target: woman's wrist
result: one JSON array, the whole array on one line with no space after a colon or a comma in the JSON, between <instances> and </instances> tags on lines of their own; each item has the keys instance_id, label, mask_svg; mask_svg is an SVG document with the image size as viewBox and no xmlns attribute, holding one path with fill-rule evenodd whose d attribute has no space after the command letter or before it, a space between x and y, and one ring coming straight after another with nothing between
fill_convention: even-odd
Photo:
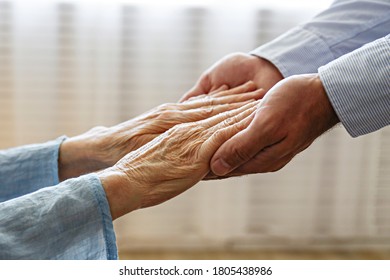
<instances>
[{"instance_id":1,"label":"woman's wrist","mask_svg":"<svg viewBox=\"0 0 390 280\"><path fill-rule=\"evenodd\" d=\"M99 150L93 147L95 145L94 142L87 139L82 135L66 139L60 146L59 152L58 167L59 180L63 181L67 179L77 177L81 175L97 171L102 169L108 167L108 164L102 161L99 156L98 153Z\"/></svg>"},{"instance_id":2,"label":"woman's wrist","mask_svg":"<svg viewBox=\"0 0 390 280\"><path fill-rule=\"evenodd\" d=\"M141 208L142 199L142 195L137 189L137 182L131 180L131 178L115 166L98 172L98 176L101 182L107 198L109 205L112 218L114 220L124 215L137 209Z\"/></svg>"},{"instance_id":3,"label":"woman's wrist","mask_svg":"<svg viewBox=\"0 0 390 280\"><path fill-rule=\"evenodd\" d=\"M82 135L66 139L60 146L58 165L59 179L62 181L85 174L98 171L97 174L101 182L107 198L113 220L134 210L139 208L141 203L141 196L135 190L136 184L131 182L131 178L115 166L111 167L109 163L102 160L104 158L103 153L98 147L100 144Z\"/></svg>"}]
</instances>

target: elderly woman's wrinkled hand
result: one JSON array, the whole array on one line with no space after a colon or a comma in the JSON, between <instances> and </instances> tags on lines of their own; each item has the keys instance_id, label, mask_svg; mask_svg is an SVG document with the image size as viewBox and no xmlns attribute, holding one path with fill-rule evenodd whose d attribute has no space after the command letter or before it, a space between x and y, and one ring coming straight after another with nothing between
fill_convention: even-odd
<instances>
[{"instance_id":1,"label":"elderly woman's wrinkled hand","mask_svg":"<svg viewBox=\"0 0 390 280\"><path fill-rule=\"evenodd\" d=\"M113 219L119 217L136 209L157 205L178 195L194 185L210 172L209 166L210 160L215 152L223 143L248 126L252 119L258 102L254 101L239 108L216 115L204 120L175 126L140 148L128 154L112 167L99 173L100 178L107 195Z\"/></svg>"},{"instance_id":2,"label":"elderly woman's wrinkled hand","mask_svg":"<svg viewBox=\"0 0 390 280\"><path fill-rule=\"evenodd\" d=\"M262 89L256 89L254 82L249 82L241 86L228 90L225 85L211 94L198 96L181 103L171 103L161 105L135 118L114 126L108 128L104 127L96 127L81 135L67 139L61 146L60 150L59 165L59 176L61 181L72 177L76 177L83 174L97 171L111 166L128 153L139 148L161 134L178 124L192 122L204 119L232 109L241 107L252 100L259 99L264 93Z\"/></svg>"}]
</instances>

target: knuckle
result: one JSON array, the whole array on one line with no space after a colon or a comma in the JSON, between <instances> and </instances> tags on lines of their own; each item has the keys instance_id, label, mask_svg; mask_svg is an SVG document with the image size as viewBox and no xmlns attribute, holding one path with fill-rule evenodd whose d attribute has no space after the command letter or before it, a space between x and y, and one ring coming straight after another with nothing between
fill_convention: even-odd
<instances>
[{"instance_id":1,"label":"knuckle","mask_svg":"<svg viewBox=\"0 0 390 280\"><path fill-rule=\"evenodd\" d=\"M207 97L207 95L203 93L204 94L194 95L192 96L187 100L182 103L192 103L203 99Z\"/></svg>"},{"instance_id":2,"label":"knuckle","mask_svg":"<svg viewBox=\"0 0 390 280\"><path fill-rule=\"evenodd\" d=\"M214 132L214 135L215 139L224 139L225 134L226 136L226 131L224 130L218 130Z\"/></svg>"},{"instance_id":3,"label":"knuckle","mask_svg":"<svg viewBox=\"0 0 390 280\"><path fill-rule=\"evenodd\" d=\"M223 123L224 123L224 127L225 125L226 127L234 124L237 123L237 117L233 116L234 117L230 117L226 119L225 119Z\"/></svg>"},{"instance_id":4,"label":"knuckle","mask_svg":"<svg viewBox=\"0 0 390 280\"><path fill-rule=\"evenodd\" d=\"M212 116L215 110L216 109L212 106L211 106L207 107L207 108L203 110L203 114L204 118L208 118Z\"/></svg>"},{"instance_id":5,"label":"knuckle","mask_svg":"<svg viewBox=\"0 0 390 280\"><path fill-rule=\"evenodd\" d=\"M175 109L174 105L166 104L164 104L159 106L157 111L155 115L155 118L161 120L171 120L175 118L175 117L179 111Z\"/></svg>"},{"instance_id":6,"label":"knuckle","mask_svg":"<svg viewBox=\"0 0 390 280\"><path fill-rule=\"evenodd\" d=\"M236 122L234 126L234 129L237 131L241 131L247 128L247 124L243 122Z\"/></svg>"},{"instance_id":7,"label":"knuckle","mask_svg":"<svg viewBox=\"0 0 390 280\"><path fill-rule=\"evenodd\" d=\"M165 103L163 104L162 104L157 107L158 111L162 112L170 110L174 107L175 104L173 103Z\"/></svg>"},{"instance_id":8,"label":"knuckle","mask_svg":"<svg viewBox=\"0 0 390 280\"><path fill-rule=\"evenodd\" d=\"M161 112L160 112L157 118L161 120L167 120L171 118L172 118L172 112L168 111L163 111Z\"/></svg>"},{"instance_id":9,"label":"knuckle","mask_svg":"<svg viewBox=\"0 0 390 280\"><path fill-rule=\"evenodd\" d=\"M208 106L213 106L215 102L215 98L214 98L210 95L206 95L204 98L205 105Z\"/></svg>"}]
</instances>

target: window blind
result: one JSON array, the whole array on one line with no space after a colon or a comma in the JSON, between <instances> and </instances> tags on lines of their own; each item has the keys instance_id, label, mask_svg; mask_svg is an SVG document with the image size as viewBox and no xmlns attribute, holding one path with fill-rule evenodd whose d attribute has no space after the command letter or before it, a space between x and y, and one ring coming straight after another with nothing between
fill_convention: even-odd
<instances>
[{"instance_id":1,"label":"window blind","mask_svg":"<svg viewBox=\"0 0 390 280\"><path fill-rule=\"evenodd\" d=\"M48 140L64 134L71 136L83 132L96 125L111 125L126 120L162 103L175 101L195 83L202 71L226 54L237 51L249 51L314 15L319 10L312 7L305 9L286 9L270 6L222 6L154 5L125 4L115 1L0 1L0 144L1 148ZM213 182L202 182L184 194L160 206L131 213L115 222L118 242L121 249L126 250L169 248L219 248L310 247L389 247L390 219L389 209L390 201L390 128L353 140L340 126L319 139L307 150L298 156L286 167L277 173L254 175Z\"/></svg>"}]
</instances>

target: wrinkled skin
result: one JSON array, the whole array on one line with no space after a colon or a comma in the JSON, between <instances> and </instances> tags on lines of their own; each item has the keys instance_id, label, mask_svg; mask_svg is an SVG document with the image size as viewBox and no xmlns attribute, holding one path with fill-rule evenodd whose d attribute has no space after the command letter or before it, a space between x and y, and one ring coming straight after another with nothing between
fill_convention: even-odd
<instances>
[{"instance_id":1,"label":"wrinkled skin","mask_svg":"<svg viewBox=\"0 0 390 280\"><path fill-rule=\"evenodd\" d=\"M108 199L113 219L117 218L136 209L153 206L169 200L193 186L209 173L209 163L212 156L222 143L247 127L252 119L258 101L254 101L244 106L197 122L182 124L175 126L140 148L128 154L112 167L99 173L100 177Z\"/></svg>"},{"instance_id":2,"label":"wrinkled skin","mask_svg":"<svg viewBox=\"0 0 390 280\"><path fill-rule=\"evenodd\" d=\"M222 58L204 72L196 83L193 88L188 91L180 100L183 101L198 95L210 93L221 86L226 85L230 88L236 87L249 81L253 81L258 88L264 88L264 93L267 91L278 82L284 78L279 71L271 62L259 57L242 53L233 53Z\"/></svg>"},{"instance_id":3,"label":"wrinkled skin","mask_svg":"<svg viewBox=\"0 0 390 280\"><path fill-rule=\"evenodd\" d=\"M137 149L171 128L177 124L198 121L241 106L252 100L260 98L263 94L262 89L257 90L254 82L250 82L233 89L227 90L227 86L221 86L210 94L194 97L182 103L170 103L161 105L135 118L111 127L96 127L81 135L67 139L61 146L60 150L59 165L59 176L61 181L69 178L76 177L83 174L97 171L111 166L128 153Z\"/></svg>"},{"instance_id":4,"label":"wrinkled skin","mask_svg":"<svg viewBox=\"0 0 390 280\"><path fill-rule=\"evenodd\" d=\"M209 92L223 84L233 87L251 80L259 87L264 88L265 95L257 111L253 122L248 128L241 132L221 146L211 160L211 171L204 179L217 179L254 173L273 172L279 170L292 160L294 156L308 147L319 136L333 126L339 121L327 97L324 89L317 76L305 75L290 77L285 80L277 68L270 62L262 58L241 53L235 53L222 58L203 73L193 88L182 97L182 101L194 96Z\"/></svg>"},{"instance_id":5,"label":"wrinkled skin","mask_svg":"<svg viewBox=\"0 0 390 280\"><path fill-rule=\"evenodd\" d=\"M261 101L256 111L253 122L245 129L227 141L220 147L211 160L211 169L216 176L209 174L208 178L221 177L228 177L254 173L274 172L282 168L296 155L311 145L314 140L339 122L338 118L328 98L318 74L308 74L289 77L280 82L269 91Z\"/></svg>"}]
</instances>

